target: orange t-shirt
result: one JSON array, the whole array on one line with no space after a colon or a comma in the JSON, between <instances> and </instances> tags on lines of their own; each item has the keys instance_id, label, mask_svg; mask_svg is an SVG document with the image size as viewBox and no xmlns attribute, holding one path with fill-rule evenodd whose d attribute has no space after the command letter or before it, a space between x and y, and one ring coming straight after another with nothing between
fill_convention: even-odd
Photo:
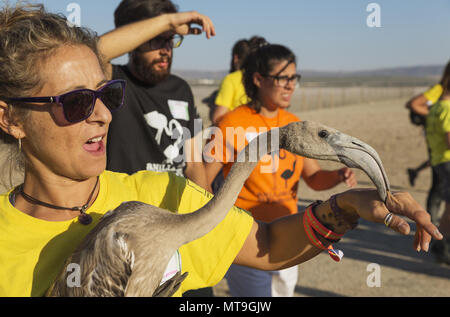
<instances>
[{"instance_id":1,"label":"orange t-shirt","mask_svg":"<svg viewBox=\"0 0 450 317\"><path fill-rule=\"evenodd\" d=\"M239 195L235 205L252 213L253 217L258 220L269 222L277 218L291 214L297 213L297 189L303 166L303 157L291 153L282 149L280 151L263 157L259 162L245 183ZM211 152L215 159L224 163L224 175L227 176L239 152L255 137L259 134L267 131L274 127L279 127L301 120L296 116L280 108L277 116L273 118L264 117L245 104L226 114L219 123L218 127L222 133L222 140L214 135Z\"/></svg>"}]
</instances>

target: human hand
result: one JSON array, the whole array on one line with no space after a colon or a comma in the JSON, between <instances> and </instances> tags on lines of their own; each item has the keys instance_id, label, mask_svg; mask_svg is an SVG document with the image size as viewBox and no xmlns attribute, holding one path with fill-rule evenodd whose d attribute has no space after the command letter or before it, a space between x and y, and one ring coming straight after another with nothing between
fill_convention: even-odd
<instances>
[{"instance_id":1,"label":"human hand","mask_svg":"<svg viewBox=\"0 0 450 317\"><path fill-rule=\"evenodd\" d=\"M351 188L357 185L357 180L355 174L352 169L348 168L349 167L345 167L338 170L338 173L340 181L345 183L347 186Z\"/></svg>"},{"instance_id":2,"label":"human hand","mask_svg":"<svg viewBox=\"0 0 450 317\"><path fill-rule=\"evenodd\" d=\"M199 13L195 11L190 11L188 12L184 12L169 14L170 24L171 29L176 33L182 35L190 35L188 34L198 35L204 32L209 40L211 37L216 35L214 25L209 17ZM192 27L192 24L196 24L202 27L200 28L196 27Z\"/></svg>"},{"instance_id":3,"label":"human hand","mask_svg":"<svg viewBox=\"0 0 450 317\"><path fill-rule=\"evenodd\" d=\"M369 221L374 222L383 223L386 216L390 212L394 214L389 226L393 230L404 235L408 235L410 231L410 227L408 223L399 216L404 216L412 220L416 223L416 231L413 243L414 249L418 251L422 250L427 251L432 237L440 241L443 237L437 228L431 222L431 217L409 193L403 192L394 193L394 194L388 192L388 196L386 204L380 201L377 190L359 189L350 190L338 196L339 200L339 204L346 213L350 212L350 219L356 213L361 217Z\"/></svg>"}]
</instances>

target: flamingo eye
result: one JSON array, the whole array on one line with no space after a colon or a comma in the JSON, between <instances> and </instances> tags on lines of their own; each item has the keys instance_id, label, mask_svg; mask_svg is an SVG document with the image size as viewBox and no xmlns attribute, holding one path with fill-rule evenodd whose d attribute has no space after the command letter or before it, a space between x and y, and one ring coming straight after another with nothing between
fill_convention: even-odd
<instances>
[{"instance_id":1,"label":"flamingo eye","mask_svg":"<svg viewBox=\"0 0 450 317\"><path fill-rule=\"evenodd\" d=\"M328 131L324 130L321 130L318 134L320 138L324 138L328 137L329 134Z\"/></svg>"}]
</instances>

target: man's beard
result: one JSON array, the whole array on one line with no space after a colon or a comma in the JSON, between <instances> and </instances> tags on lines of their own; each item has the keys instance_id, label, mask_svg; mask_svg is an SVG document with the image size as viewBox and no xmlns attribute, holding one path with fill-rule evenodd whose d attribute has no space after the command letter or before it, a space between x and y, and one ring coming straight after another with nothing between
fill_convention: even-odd
<instances>
[{"instance_id":1,"label":"man's beard","mask_svg":"<svg viewBox=\"0 0 450 317\"><path fill-rule=\"evenodd\" d=\"M172 62L172 58L168 56L164 56L160 58L149 63L138 53L134 51L130 57L133 67L133 71L138 78L139 79L149 85L155 85L164 80L170 75L171 66ZM156 64L162 62L169 62L167 69L163 70L157 70L154 68Z\"/></svg>"}]
</instances>

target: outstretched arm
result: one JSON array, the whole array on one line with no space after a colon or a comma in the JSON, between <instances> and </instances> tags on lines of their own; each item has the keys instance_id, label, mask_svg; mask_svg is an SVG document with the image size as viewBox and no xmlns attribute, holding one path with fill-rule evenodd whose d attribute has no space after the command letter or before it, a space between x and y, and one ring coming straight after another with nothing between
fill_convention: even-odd
<instances>
[{"instance_id":1,"label":"outstretched arm","mask_svg":"<svg viewBox=\"0 0 450 317\"><path fill-rule=\"evenodd\" d=\"M183 35L193 34L197 35L205 32L207 39L215 35L215 28L210 18L195 11L165 14L152 18L128 24L113 30L101 36L98 44L99 50L103 57L108 62L115 58L132 51L146 42L162 33L169 31ZM202 28L192 27L192 24L197 24Z\"/></svg>"},{"instance_id":2,"label":"outstretched arm","mask_svg":"<svg viewBox=\"0 0 450 317\"><path fill-rule=\"evenodd\" d=\"M268 224L255 222L251 231L238 255L233 263L265 270L276 270L292 266L306 261L323 251L312 245L307 236L302 225L303 213L278 219ZM357 190L348 191L339 195L337 199L338 206L344 210L344 218L353 222L360 217L373 222L383 223L384 219L389 212L395 214L389 227L395 231L405 235L409 234L410 230L408 223L397 215L402 215L416 222L417 229L413 244L414 249L428 251L428 247L432 237L441 240L442 236L436 227L431 223L429 214L407 193L399 193L389 196L387 206L379 200L377 191L371 190ZM349 224L339 224L331 208L328 200L315 207L315 216L328 228L333 228L334 232L343 234L350 228ZM327 242L322 239L323 244Z\"/></svg>"}]
</instances>

